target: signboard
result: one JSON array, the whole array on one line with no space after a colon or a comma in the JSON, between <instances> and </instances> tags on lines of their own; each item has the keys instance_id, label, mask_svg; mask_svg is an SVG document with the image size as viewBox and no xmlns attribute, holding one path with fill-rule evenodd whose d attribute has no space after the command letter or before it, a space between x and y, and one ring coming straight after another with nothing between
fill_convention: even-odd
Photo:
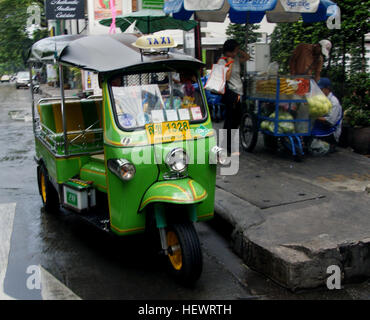
<instances>
[{"instance_id":1,"label":"signboard","mask_svg":"<svg viewBox=\"0 0 370 320\"><path fill-rule=\"evenodd\" d=\"M101 95L102 93L102 91L99 85L98 75L93 73L94 72L84 70L83 73L83 91L93 91L94 95Z\"/></svg>"},{"instance_id":2,"label":"signboard","mask_svg":"<svg viewBox=\"0 0 370 320\"><path fill-rule=\"evenodd\" d=\"M49 64L48 63L46 67L47 75L47 82L50 83L48 82L53 82L57 81L57 73L55 68L54 65Z\"/></svg>"},{"instance_id":3,"label":"signboard","mask_svg":"<svg viewBox=\"0 0 370 320\"><path fill-rule=\"evenodd\" d=\"M318 9L320 2L320 0L281 0L281 3L283 7L286 12L307 13L315 13Z\"/></svg>"},{"instance_id":4,"label":"signboard","mask_svg":"<svg viewBox=\"0 0 370 320\"><path fill-rule=\"evenodd\" d=\"M142 0L142 9L151 9L162 10L164 5L164 0Z\"/></svg>"},{"instance_id":5,"label":"signboard","mask_svg":"<svg viewBox=\"0 0 370 320\"><path fill-rule=\"evenodd\" d=\"M49 20L78 19L84 19L84 0L46 0L45 3L46 18Z\"/></svg>"},{"instance_id":6,"label":"signboard","mask_svg":"<svg viewBox=\"0 0 370 320\"><path fill-rule=\"evenodd\" d=\"M94 12L95 20L100 20L108 18L112 18L112 14L109 2L111 1L107 0L94 0ZM115 2L116 13L118 16L123 14L122 13L122 1L114 0Z\"/></svg>"}]
</instances>

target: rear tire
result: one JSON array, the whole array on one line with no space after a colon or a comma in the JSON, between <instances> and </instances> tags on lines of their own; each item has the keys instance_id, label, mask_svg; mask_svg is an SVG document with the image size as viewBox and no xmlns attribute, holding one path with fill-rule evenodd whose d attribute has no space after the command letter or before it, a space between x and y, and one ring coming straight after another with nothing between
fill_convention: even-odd
<instances>
[{"instance_id":1,"label":"rear tire","mask_svg":"<svg viewBox=\"0 0 370 320\"><path fill-rule=\"evenodd\" d=\"M202 272L203 263L201 247L198 236L192 222L185 222L183 223L178 223L170 225L167 230L167 241L169 246L168 263L171 273L178 281L187 286L194 284L199 278Z\"/></svg>"},{"instance_id":2,"label":"rear tire","mask_svg":"<svg viewBox=\"0 0 370 320\"><path fill-rule=\"evenodd\" d=\"M38 182L39 190L44 207L47 212L54 212L59 210L59 204L60 206L59 198L58 194L54 187L50 181L46 168L42 165L43 166L39 166L37 171L38 173Z\"/></svg>"},{"instance_id":3,"label":"rear tire","mask_svg":"<svg viewBox=\"0 0 370 320\"><path fill-rule=\"evenodd\" d=\"M256 116L252 113L247 112L242 115L242 118L240 128L240 138L241 144L243 149L248 152L252 152L256 145L258 137L258 129L257 120Z\"/></svg>"}]
</instances>

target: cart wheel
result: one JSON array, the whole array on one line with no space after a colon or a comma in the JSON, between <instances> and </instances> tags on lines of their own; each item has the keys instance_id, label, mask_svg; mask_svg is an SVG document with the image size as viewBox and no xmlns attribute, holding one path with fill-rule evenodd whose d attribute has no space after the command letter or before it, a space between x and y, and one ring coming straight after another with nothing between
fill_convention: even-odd
<instances>
[{"instance_id":1,"label":"cart wheel","mask_svg":"<svg viewBox=\"0 0 370 320\"><path fill-rule=\"evenodd\" d=\"M50 182L48 174L46 169L44 166L40 166L39 168L38 166L38 180L39 190L44 207L47 212L53 212L59 210L59 199L58 194L51 182Z\"/></svg>"},{"instance_id":2,"label":"cart wheel","mask_svg":"<svg viewBox=\"0 0 370 320\"><path fill-rule=\"evenodd\" d=\"M190 285L197 281L201 275L203 263L200 243L195 229L193 223L189 222L184 223L179 223L170 225L167 231L167 241L169 248L168 260L171 274L172 273L178 281L186 285Z\"/></svg>"},{"instance_id":3,"label":"cart wheel","mask_svg":"<svg viewBox=\"0 0 370 320\"><path fill-rule=\"evenodd\" d=\"M248 152L252 152L256 145L258 136L258 131L257 120L256 116L252 113L248 112L243 114L240 129L240 138L241 144L244 150Z\"/></svg>"}]
</instances>

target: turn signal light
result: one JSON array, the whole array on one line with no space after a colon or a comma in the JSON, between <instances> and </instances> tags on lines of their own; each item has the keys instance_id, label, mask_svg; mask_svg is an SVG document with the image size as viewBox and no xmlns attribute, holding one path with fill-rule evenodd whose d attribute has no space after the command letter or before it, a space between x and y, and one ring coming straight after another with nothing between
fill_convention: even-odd
<instances>
[{"instance_id":1,"label":"turn signal light","mask_svg":"<svg viewBox=\"0 0 370 320\"><path fill-rule=\"evenodd\" d=\"M116 175L119 178L124 181L129 181L133 179L135 175L136 171L135 167L132 163L125 159L110 159L107 164L110 171Z\"/></svg>"}]
</instances>

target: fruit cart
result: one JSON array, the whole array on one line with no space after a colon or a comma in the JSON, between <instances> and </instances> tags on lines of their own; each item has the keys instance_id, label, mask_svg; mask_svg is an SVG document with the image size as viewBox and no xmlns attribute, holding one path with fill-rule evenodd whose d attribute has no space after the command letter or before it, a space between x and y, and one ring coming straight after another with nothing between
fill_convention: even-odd
<instances>
[{"instance_id":1,"label":"fruit cart","mask_svg":"<svg viewBox=\"0 0 370 320\"><path fill-rule=\"evenodd\" d=\"M240 132L241 145L245 151L252 152L256 145L259 131L265 136L265 146L267 141L273 142L274 147L281 145L290 151L296 160L300 160L304 154L303 147L303 137L307 137L311 135L311 122L307 102L305 96L310 90L310 76L278 76L254 76L250 82L250 92L247 96L248 107L242 118Z\"/></svg>"}]
</instances>

